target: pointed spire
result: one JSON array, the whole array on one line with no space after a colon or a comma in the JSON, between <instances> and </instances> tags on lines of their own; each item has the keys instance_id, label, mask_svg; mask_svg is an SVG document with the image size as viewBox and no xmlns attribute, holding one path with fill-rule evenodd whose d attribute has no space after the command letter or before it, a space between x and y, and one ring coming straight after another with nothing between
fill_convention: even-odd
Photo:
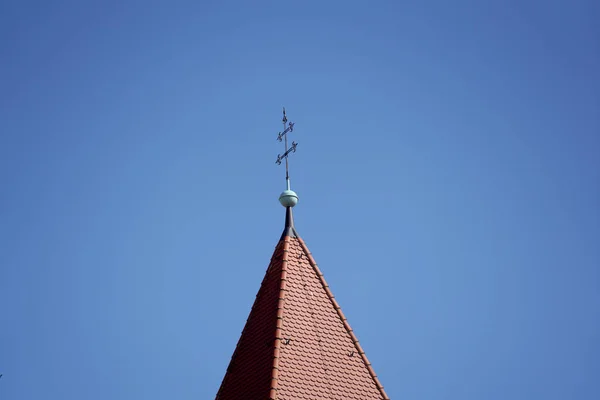
<instances>
[{"instance_id":1,"label":"pointed spire","mask_svg":"<svg viewBox=\"0 0 600 400\"><path fill-rule=\"evenodd\" d=\"M256 399L273 400L342 398L348 400L390 400L387 395L353 330L349 324L316 262L302 239L287 236L278 242L251 310L217 394L216 400L237 400Z\"/></svg>"},{"instance_id":2,"label":"pointed spire","mask_svg":"<svg viewBox=\"0 0 600 400\"><path fill-rule=\"evenodd\" d=\"M292 207L287 207L286 210L285 226L282 234L280 240L284 240L286 236L287 237L297 238L299 237L294 227L293 215L292 211Z\"/></svg>"},{"instance_id":3,"label":"pointed spire","mask_svg":"<svg viewBox=\"0 0 600 400\"><path fill-rule=\"evenodd\" d=\"M286 188L280 196L278 201L286 208L285 228L277 245L216 397L216 400L237 400L256 399L273 400L342 398L348 400L390 400L387 395L365 353L305 243L295 232L292 209L298 203L298 196L290 188L288 165L288 156L297 144L288 150L286 138L284 155L278 155L277 164L286 159ZM279 133L278 140L282 141L293 128L293 124L286 128L287 118L284 108L284 132Z\"/></svg>"}]
</instances>

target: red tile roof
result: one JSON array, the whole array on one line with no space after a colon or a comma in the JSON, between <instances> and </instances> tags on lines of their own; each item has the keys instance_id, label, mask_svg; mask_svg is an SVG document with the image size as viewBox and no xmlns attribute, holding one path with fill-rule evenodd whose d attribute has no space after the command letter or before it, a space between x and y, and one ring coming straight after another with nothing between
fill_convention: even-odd
<instances>
[{"instance_id":1,"label":"red tile roof","mask_svg":"<svg viewBox=\"0 0 600 400\"><path fill-rule=\"evenodd\" d=\"M380 383L367 358L303 240L297 237L294 230L285 228L284 235L277 245L247 321L217 395L216 400L314 400L319 399L342 400L362 400L389 399Z\"/></svg>"}]
</instances>

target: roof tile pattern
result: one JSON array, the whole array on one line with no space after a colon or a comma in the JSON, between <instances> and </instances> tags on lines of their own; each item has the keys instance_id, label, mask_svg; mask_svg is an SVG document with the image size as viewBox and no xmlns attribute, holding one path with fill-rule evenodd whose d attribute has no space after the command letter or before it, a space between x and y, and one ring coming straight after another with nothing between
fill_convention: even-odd
<instances>
[{"instance_id":1,"label":"roof tile pattern","mask_svg":"<svg viewBox=\"0 0 600 400\"><path fill-rule=\"evenodd\" d=\"M276 328L278 298L280 291L281 274L283 265L282 260L285 241L280 241L276 248L241 335L216 398L220 400L245 399L268 399L271 386Z\"/></svg>"},{"instance_id":2,"label":"roof tile pattern","mask_svg":"<svg viewBox=\"0 0 600 400\"><path fill-rule=\"evenodd\" d=\"M364 400L389 399L385 393L354 334L339 307L320 271L302 239L285 236L278 244L217 396L217 400Z\"/></svg>"}]
</instances>

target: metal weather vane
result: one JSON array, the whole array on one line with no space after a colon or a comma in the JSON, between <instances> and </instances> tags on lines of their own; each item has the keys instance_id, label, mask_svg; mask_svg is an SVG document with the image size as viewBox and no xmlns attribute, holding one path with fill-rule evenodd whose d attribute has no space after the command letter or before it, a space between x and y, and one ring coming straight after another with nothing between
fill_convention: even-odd
<instances>
[{"instance_id":1,"label":"metal weather vane","mask_svg":"<svg viewBox=\"0 0 600 400\"><path fill-rule=\"evenodd\" d=\"M285 158L286 173L286 177L287 189L290 190L289 169L289 161L288 163L289 154L296 151L297 143L293 141L291 146L288 149L288 143L287 134L293 132L295 123L291 122L290 121L288 125L288 120L286 114L285 108L283 108L283 117L282 121L284 130L278 134L277 139L279 142L284 141L284 148L285 152L282 154L278 154L276 162L279 166Z\"/></svg>"}]
</instances>

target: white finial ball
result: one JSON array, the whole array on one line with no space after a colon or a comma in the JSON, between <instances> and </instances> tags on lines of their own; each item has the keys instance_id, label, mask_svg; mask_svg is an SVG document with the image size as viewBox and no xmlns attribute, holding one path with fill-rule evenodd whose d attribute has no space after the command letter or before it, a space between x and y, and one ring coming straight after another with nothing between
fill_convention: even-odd
<instances>
[{"instance_id":1,"label":"white finial ball","mask_svg":"<svg viewBox=\"0 0 600 400\"><path fill-rule=\"evenodd\" d=\"M279 198L280 203L285 207L294 207L298 202L298 197L296 193L294 191L290 190L286 190L281 193L281 194Z\"/></svg>"}]
</instances>

